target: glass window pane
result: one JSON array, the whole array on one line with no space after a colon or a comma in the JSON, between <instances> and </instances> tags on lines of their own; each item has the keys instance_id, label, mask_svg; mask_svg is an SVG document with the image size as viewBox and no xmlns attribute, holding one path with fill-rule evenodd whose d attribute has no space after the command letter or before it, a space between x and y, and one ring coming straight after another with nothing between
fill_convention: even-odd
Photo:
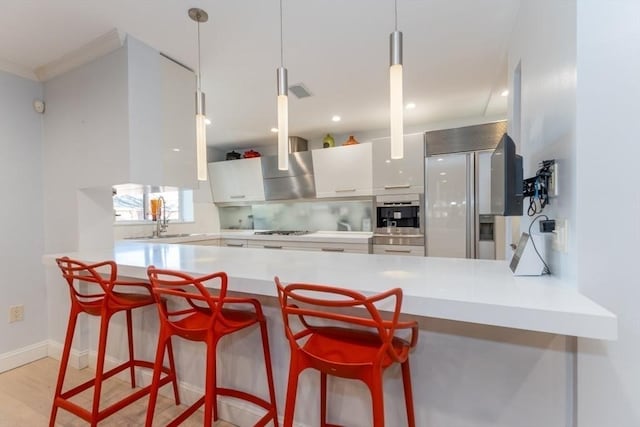
<instances>
[{"instance_id":1,"label":"glass window pane","mask_svg":"<svg viewBox=\"0 0 640 427\"><path fill-rule=\"evenodd\" d=\"M148 186L127 184L113 187L116 192L113 197L113 207L116 222L152 221L151 208L152 200L156 200L160 197L163 197L166 203L166 216L167 220L176 221L193 221L193 194L192 190L186 190L172 189L168 191L155 192L151 192Z\"/></svg>"},{"instance_id":2,"label":"glass window pane","mask_svg":"<svg viewBox=\"0 0 640 427\"><path fill-rule=\"evenodd\" d=\"M118 189L117 195L113 196L113 207L116 221L141 221L145 219L144 214L144 200L143 193L139 188L138 190L132 189Z\"/></svg>"}]
</instances>

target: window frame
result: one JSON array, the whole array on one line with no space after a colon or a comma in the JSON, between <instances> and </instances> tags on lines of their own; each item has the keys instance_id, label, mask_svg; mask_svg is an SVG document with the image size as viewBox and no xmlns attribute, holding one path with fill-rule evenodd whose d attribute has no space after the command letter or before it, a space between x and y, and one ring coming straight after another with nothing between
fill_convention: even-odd
<instances>
[{"instance_id":1,"label":"window frame","mask_svg":"<svg viewBox=\"0 0 640 427\"><path fill-rule=\"evenodd\" d=\"M126 184L113 186L113 198L117 197L119 189L129 193L142 193L142 215L144 219L139 219L135 220L127 219L118 220L118 216L116 216L116 209L113 205L113 211L114 215L113 222L114 226L127 225L138 225L153 224L157 223L150 218L150 194L176 192L178 193L177 201L178 205L178 218L168 218L169 222L174 224L189 223L194 223L193 189L186 188L138 185L134 184Z\"/></svg>"}]
</instances>

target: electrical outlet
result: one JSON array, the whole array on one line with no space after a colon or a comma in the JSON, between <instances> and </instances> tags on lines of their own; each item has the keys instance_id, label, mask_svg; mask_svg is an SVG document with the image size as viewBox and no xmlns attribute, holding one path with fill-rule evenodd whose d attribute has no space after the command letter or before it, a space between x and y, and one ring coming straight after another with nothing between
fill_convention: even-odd
<instances>
[{"instance_id":1,"label":"electrical outlet","mask_svg":"<svg viewBox=\"0 0 640 427\"><path fill-rule=\"evenodd\" d=\"M552 197L557 197L559 193L558 188L558 165L557 161L552 165L550 167L551 175L549 178L548 196Z\"/></svg>"},{"instance_id":2,"label":"electrical outlet","mask_svg":"<svg viewBox=\"0 0 640 427\"><path fill-rule=\"evenodd\" d=\"M568 222L565 218L564 220L556 220L556 228L554 232L554 237L552 245L553 249L559 252L564 253L568 253Z\"/></svg>"},{"instance_id":3,"label":"electrical outlet","mask_svg":"<svg viewBox=\"0 0 640 427\"><path fill-rule=\"evenodd\" d=\"M15 305L9 307L9 323L17 322L19 321L23 321L24 319L24 305Z\"/></svg>"}]
</instances>

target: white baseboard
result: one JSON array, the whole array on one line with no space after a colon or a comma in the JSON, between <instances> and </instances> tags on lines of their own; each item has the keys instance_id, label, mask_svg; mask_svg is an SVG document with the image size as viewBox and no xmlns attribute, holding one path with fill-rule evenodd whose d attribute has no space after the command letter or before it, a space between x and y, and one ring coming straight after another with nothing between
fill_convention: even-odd
<instances>
[{"instance_id":1,"label":"white baseboard","mask_svg":"<svg viewBox=\"0 0 640 427\"><path fill-rule=\"evenodd\" d=\"M85 368L89 366L89 351L87 350L79 351L72 348L69 360L69 366L77 369L81 369ZM55 359L60 360L62 356L63 344L49 339L48 344L47 356Z\"/></svg>"},{"instance_id":2,"label":"white baseboard","mask_svg":"<svg viewBox=\"0 0 640 427\"><path fill-rule=\"evenodd\" d=\"M0 354L0 373L10 370L42 358L47 357L48 345L48 341L46 340L8 352Z\"/></svg>"}]
</instances>

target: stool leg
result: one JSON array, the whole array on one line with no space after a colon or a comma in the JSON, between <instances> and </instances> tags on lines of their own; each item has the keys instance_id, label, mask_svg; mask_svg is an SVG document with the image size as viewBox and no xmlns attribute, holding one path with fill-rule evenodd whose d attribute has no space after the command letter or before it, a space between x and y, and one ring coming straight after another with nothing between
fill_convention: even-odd
<instances>
[{"instance_id":1,"label":"stool leg","mask_svg":"<svg viewBox=\"0 0 640 427\"><path fill-rule=\"evenodd\" d=\"M131 387L134 388L136 387L135 375L134 352L133 342L132 321L132 314L129 308L126 312L127 333L128 339L128 345L129 357L130 369Z\"/></svg>"},{"instance_id":2,"label":"stool leg","mask_svg":"<svg viewBox=\"0 0 640 427\"><path fill-rule=\"evenodd\" d=\"M168 354L169 365L170 375L173 375L173 382L172 380L175 401L176 405L180 405L179 388L178 390L177 374L175 366L171 337L169 337L166 343L166 347Z\"/></svg>"},{"instance_id":3,"label":"stool leg","mask_svg":"<svg viewBox=\"0 0 640 427\"><path fill-rule=\"evenodd\" d=\"M274 427L278 427L278 415L276 405L275 389L273 379L272 365L271 361L267 327L265 319L259 322L261 332L263 349L269 393Z\"/></svg>"},{"instance_id":4,"label":"stool leg","mask_svg":"<svg viewBox=\"0 0 640 427\"><path fill-rule=\"evenodd\" d=\"M94 392L92 405L91 424L92 427L97 426L100 404L100 400L103 377L107 338L108 334L108 327L111 315L110 313L105 313L104 308L101 317L97 359Z\"/></svg>"},{"instance_id":5,"label":"stool leg","mask_svg":"<svg viewBox=\"0 0 640 427\"><path fill-rule=\"evenodd\" d=\"M212 420L217 420L217 416L216 365L216 347L217 341L215 338L211 338L205 343L207 344L206 361L205 395L204 414L204 427L212 427Z\"/></svg>"},{"instance_id":6,"label":"stool leg","mask_svg":"<svg viewBox=\"0 0 640 427\"><path fill-rule=\"evenodd\" d=\"M404 389L406 410L407 414L408 426L411 427L415 427L415 422L413 401L411 380L409 364L408 358L404 363L401 364L403 381Z\"/></svg>"},{"instance_id":7,"label":"stool leg","mask_svg":"<svg viewBox=\"0 0 640 427\"><path fill-rule=\"evenodd\" d=\"M53 401L52 410L50 415L49 426L54 427L58 408L57 400L61 395L71 350L74 333L77 322L78 313L72 306L70 314L65 339L59 370L58 378Z\"/></svg>"},{"instance_id":8,"label":"stool leg","mask_svg":"<svg viewBox=\"0 0 640 427\"><path fill-rule=\"evenodd\" d=\"M327 374L324 372L320 372L320 384L321 388L320 399L320 407L321 427L326 427L327 425L326 415L327 405Z\"/></svg>"},{"instance_id":9,"label":"stool leg","mask_svg":"<svg viewBox=\"0 0 640 427\"><path fill-rule=\"evenodd\" d=\"M292 427L293 423L298 383L298 377L300 372L296 355L293 352L297 350L292 350L286 398L285 405L285 412L284 416L283 427Z\"/></svg>"},{"instance_id":10,"label":"stool leg","mask_svg":"<svg viewBox=\"0 0 640 427\"><path fill-rule=\"evenodd\" d=\"M382 373L381 369L374 368L372 374L370 388L372 397L373 417L373 427L384 427L384 403L383 394Z\"/></svg>"},{"instance_id":11,"label":"stool leg","mask_svg":"<svg viewBox=\"0 0 640 427\"><path fill-rule=\"evenodd\" d=\"M151 427L153 419L157 398L164 357L164 352L166 344L166 340L161 329L159 338L154 365L153 375L149 397L148 407L146 416L145 427Z\"/></svg>"}]
</instances>

